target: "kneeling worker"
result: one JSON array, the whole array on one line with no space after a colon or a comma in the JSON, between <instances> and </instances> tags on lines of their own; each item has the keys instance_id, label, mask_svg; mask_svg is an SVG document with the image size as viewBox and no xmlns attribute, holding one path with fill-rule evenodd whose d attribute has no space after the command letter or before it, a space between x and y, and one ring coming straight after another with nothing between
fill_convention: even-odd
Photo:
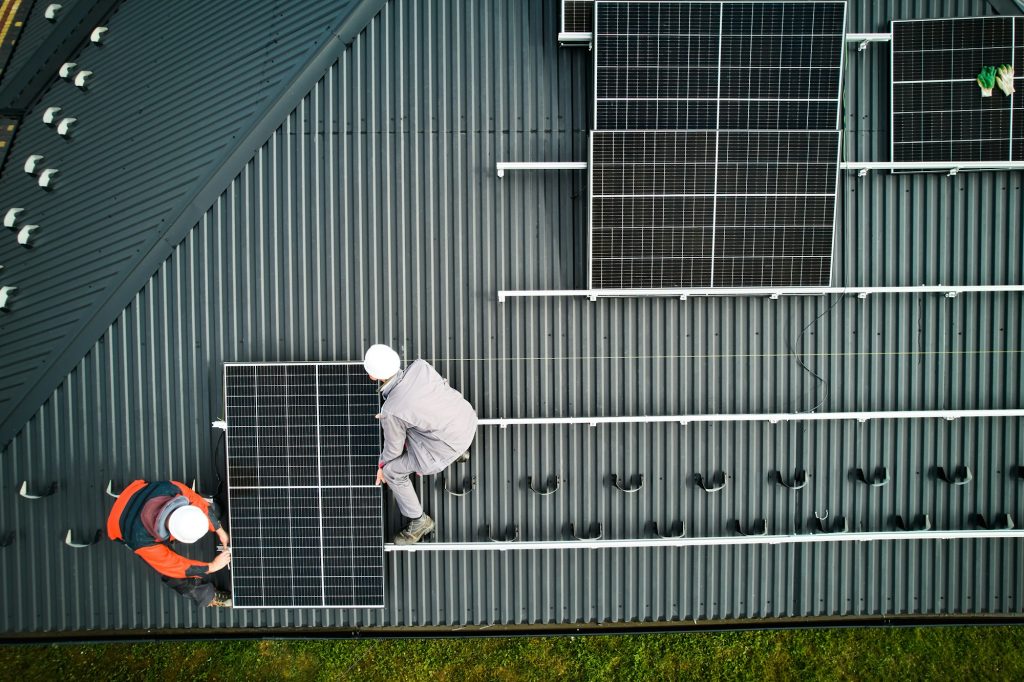
<instances>
[{"instance_id":1,"label":"kneeling worker","mask_svg":"<svg viewBox=\"0 0 1024 682\"><path fill-rule=\"evenodd\" d=\"M214 575L229 565L230 551L225 549L211 562L201 562L182 556L173 550L170 544L174 540L188 544L196 542L210 531L215 532L224 548L229 545L229 537L208 501L184 484L176 481L149 482L139 479L130 484L118 497L108 518L107 532L110 539L124 543L162 576L165 583L180 594L202 606L232 606L225 574Z\"/></svg>"},{"instance_id":2,"label":"kneeling worker","mask_svg":"<svg viewBox=\"0 0 1024 682\"><path fill-rule=\"evenodd\" d=\"M379 418L384 437L384 447L380 457L376 480L377 485L386 483L390 487L401 513L411 521L394 539L395 544L415 544L435 529L435 522L424 512L410 481L410 474L428 475L440 472L456 461L466 462L470 459L468 449L476 433L477 416L472 405L424 360L416 360L403 372L399 355L387 345L378 344L370 347L364 356L364 366L371 379L382 383L381 391L384 401Z\"/></svg>"}]
</instances>

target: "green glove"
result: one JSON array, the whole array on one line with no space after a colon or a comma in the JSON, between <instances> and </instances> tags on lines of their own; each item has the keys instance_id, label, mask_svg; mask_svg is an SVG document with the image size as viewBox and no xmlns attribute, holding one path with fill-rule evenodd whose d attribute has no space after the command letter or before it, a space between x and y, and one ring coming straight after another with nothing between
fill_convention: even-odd
<instances>
[{"instance_id":1,"label":"green glove","mask_svg":"<svg viewBox=\"0 0 1024 682\"><path fill-rule=\"evenodd\" d=\"M981 89L983 97L990 97L995 86L997 72L995 67L991 66L984 66L981 70L977 77L977 82Z\"/></svg>"}]
</instances>

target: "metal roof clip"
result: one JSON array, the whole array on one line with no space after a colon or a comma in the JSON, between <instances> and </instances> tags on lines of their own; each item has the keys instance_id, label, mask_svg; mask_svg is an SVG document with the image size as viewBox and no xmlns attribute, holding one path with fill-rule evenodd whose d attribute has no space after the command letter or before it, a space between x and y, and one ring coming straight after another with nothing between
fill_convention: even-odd
<instances>
[{"instance_id":1,"label":"metal roof clip","mask_svg":"<svg viewBox=\"0 0 1024 682\"><path fill-rule=\"evenodd\" d=\"M476 487L477 479L475 475L465 477L462 483L461 489L449 488L446 475L442 475L441 480L443 489L447 493L457 497L462 497L468 494Z\"/></svg>"},{"instance_id":2,"label":"metal roof clip","mask_svg":"<svg viewBox=\"0 0 1024 682\"><path fill-rule=\"evenodd\" d=\"M546 479L545 486L543 489L538 488L533 485L533 476L527 476L527 483L530 490L535 493L544 496L550 495L557 491L560 487L560 477L557 475L551 475Z\"/></svg>"},{"instance_id":3,"label":"metal roof clip","mask_svg":"<svg viewBox=\"0 0 1024 682\"><path fill-rule=\"evenodd\" d=\"M854 471L855 478L861 482L869 485L873 487L880 487L885 485L890 481L886 466L880 466L875 469L873 478L869 479L866 475L863 469L857 467Z\"/></svg>"},{"instance_id":4,"label":"metal roof clip","mask_svg":"<svg viewBox=\"0 0 1024 682\"><path fill-rule=\"evenodd\" d=\"M90 36L90 40L92 43L99 44L102 42L103 36L108 30L108 28L104 26L98 26L91 32Z\"/></svg>"},{"instance_id":5,"label":"metal roof clip","mask_svg":"<svg viewBox=\"0 0 1024 682\"><path fill-rule=\"evenodd\" d=\"M602 524L599 522L591 523L587 530L587 534L585 537L577 534L574 523L570 522L569 525L569 529L572 537L579 541L589 541L600 540L603 536L603 531Z\"/></svg>"},{"instance_id":6,"label":"metal roof clip","mask_svg":"<svg viewBox=\"0 0 1024 682\"><path fill-rule=\"evenodd\" d=\"M739 520L736 519L731 522L732 529L738 534L744 536L763 536L767 535L767 524L766 519L762 518L756 520L745 532Z\"/></svg>"},{"instance_id":7,"label":"metal roof clip","mask_svg":"<svg viewBox=\"0 0 1024 682\"><path fill-rule=\"evenodd\" d=\"M511 524L507 525L501 537L495 538L491 535L490 526L489 524L484 524L484 530L485 534L490 541L495 542L517 542L520 538L519 526L516 524Z\"/></svg>"},{"instance_id":8,"label":"metal roof clip","mask_svg":"<svg viewBox=\"0 0 1024 682\"><path fill-rule=\"evenodd\" d=\"M44 18L51 22L55 22L57 18L57 15L63 7L63 5L56 3L51 3L45 8L44 13Z\"/></svg>"},{"instance_id":9,"label":"metal roof clip","mask_svg":"<svg viewBox=\"0 0 1024 682\"><path fill-rule=\"evenodd\" d=\"M704 477L700 473L694 474L694 482L706 492L710 493L719 491L726 486L727 478L724 471L717 471L709 477L709 481L705 481Z\"/></svg>"},{"instance_id":10,"label":"metal roof clip","mask_svg":"<svg viewBox=\"0 0 1024 682\"><path fill-rule=\"evenodd\" d=\"M803 469L797 469L794 474L793 482L787 484L780 470L775 470L769 474L769 480L774 481L784 487L794 491L804 488L808 483L806 471Z\"/></svg>"},{"instance_id":11,"label":"metal roof clip","mask_svg":"<svg viewBox=\"0 0 1024 682\"><path fill-rule=\"evenodd\" d=\"M961 486L966 484L973 480L973 475L971 469L965 465L959 465L954 470L952 476L948 474L945 468L941 466L936 466L935 471L936 477L951 485Z\"/></svg>"},{"instance_id":12,"label":"metal roof clip","mask_svg":"<svg viewBox=\"0 0 1024 682\"><path fill-rule=\"evenodd\" d=\"M1011 530L1015 528L1015 524L1011 515L1007 513L997 515L995 523L990 524L982 514L978 513L973 515L974 522L977 527L986 530Z\"/></svg>"},{"instance_id":13,"label":"metal roof clip","mask_svg":"<svg viewBox=\"0 0 1024 682\"><path fill-rule=\"evenodd\" d=\"M635 493L641 490L644 485L644 478L642 474L633 474L630 478L628 484L624 485L620 480L617 474L611 474L611 484L620 491L626 493Z\"/></svg>"},{"instance_id":14,"label":"metal roof clip","mask_svg":"<svg viewBox=\"0 0 1024 682\"><path fill-rule=\"evenodd\" d=\"M60 78L65 79L70 78L72 72L77 65L77 63L73 62L65 62L59 69L59 74Z\"/></svg>"},{"instance_id":15,"label":"metal roof clip","mask_svg":"<svg viewBox=\"0 0 1024 682\"><path fill-rule=\"evenodd\" d=\"M4 227L11 228L15 227L18 216L24 209L20 207L15 207L7 210L4 216L3 221Z\"/></svg>"},{"instance_id":16,"label":"metal roof clip","mask_svg":"<svg viewBox=\"0 0 1024 682\"><path fill-rule=\"evenodd\" d=\"M47 108L44 112L42 119L43 122L48 125L52 125L55 121L56 117L62 110L62 108L58 106L52 106Z\"/></svg>"},{"instance_id":17,"label":"metal roof clip","mask_svg":"<svg viewBox=\"0 0 1024 682\"><path fill-rule=\"evenodd\" d=\"M35 493L29 492L27 481L23 481L19 493L21 497L32 500L44 498L54 494L58 488L58 483L54 480L43 492Z\"/></svg>"},{"instance_id":18,"label":"metal roof clip","mask_svg":"<svg viewBox=\"0 0 1024 682\"><path fill-rule=\"evenodd\" d=\"M97 529L94 534L91 541L83 543L77 543L72 540L72 530L69 529L65 537L65 544L70 547L78 549L88 547L96 543L100 540L102 533L100 529Z\"/></svg>"}]
</instances>

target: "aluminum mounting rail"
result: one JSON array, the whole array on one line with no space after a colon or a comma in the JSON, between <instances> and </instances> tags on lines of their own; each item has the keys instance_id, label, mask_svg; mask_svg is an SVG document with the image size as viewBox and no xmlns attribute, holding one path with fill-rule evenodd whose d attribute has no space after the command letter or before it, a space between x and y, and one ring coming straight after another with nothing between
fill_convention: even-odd
<instances>
[{"instance_id":1,"label":"aluminum mounting rail","mask_svg":"<svg viewBox=\"0 0 1024 682\"><path fill-rule=\"evenodd\" d=\"M862 532L841 532L783 535L766 535L665 538L610 540L522 541L434 542L427 541L411 545L397 545L387 542L384 547L385 552L503 551L598 549L612 549L757 545L773 545L922 540L1005 539L1024 539L1024 529L994 530L974 530L941 530Z\"/></svg>"},{"instance_id":2,"label":"aluminum mounting rail","mask_svg":"<svg viewBox=\"0 0 1024 682\"><path fill-rule=\"evenodd\" d=\"M840 168L844 170L858 170L858 176L864 176L871 170L893 171L913 171L936 172L947 171L950 176L956 175L960 171L983 170L1005 170L1024 169L1024 161L997 160L993 161L913 161L905 162L883 161L844 161L840 163Z\"/></svg>"},{"instance_id":3,"label":"aluminum mounting rail","mask_svg":"<svg viewBox=\"0 0 1024 682\"><path fill-rule=\"evenodd\" d=\"M858 43L858 50L864 50L869 42L887 42L891 41L891 33L847 33L845 37L847 42ZM574 43L587 43L592 41L593 37L592 32L559 32L557 39L559 42Z\"/></svg>"},{"instance_id":4,"label":"aluminum mounting rail","mask_svg":"<svg viewBox=\"0 0 1024 682\"><path fill-rule=\"evenodd\" d=\"M505 170L546 170L585 169L589 166L586 161L567 161L565 162L496 162L497 177L504 177Z\"/></svg>"},{"instance_id":5,"label":"aluminum mounting rail","mask_svg":"<svg viewBox=\"0 0 1024 682\"><path fill-rule=\"evenodd\" d=\"M1024 409L976 409L972 410L867 411L804 413L725 414L657 415L570 417L511 418L496 418L480 419L477 425L502 427L532 425L587 425L593 427L604 424L641 423L677 423L684 426L692 423L713 422L767 422L773 424L794 421L839 421L850 420L862 423L872 420L897 419L944 419L949 421L964 418L1024 417Z\"/></svg>"},{"instance_id":6,"label":"aluminum mounting rail","mask_svg":"<svg viewBox=\"0 0 1024 682\"><path fill-rule=\"evenodd\" d=\"M858 43L857 51L864 51L870 42L890 42L892 38L891 33L846 33L846 42Z\"/></svg>"},{"instance_id":7,"label":"aluminum mounting rail","mask_svg":"<svg viewBox=\"0 0 1024 682\"><path fill-rule=\"evenodd\" d=\"M509 298L554 297L584 297L594 301L600 298L633 297L672 297L686 300L691 297L736 296L761 296L776 300L784 296L822 296L838 294L856 295L860 300L875 294L904 294L941 293L951 299L962 293L1024 292L1024 285L1009 284L1005 285L932 285L910 286L842 287L724 288L660 289L596 289L574 290L499 290L498 302L503 303Z\"/></svg>"}]
</instances>

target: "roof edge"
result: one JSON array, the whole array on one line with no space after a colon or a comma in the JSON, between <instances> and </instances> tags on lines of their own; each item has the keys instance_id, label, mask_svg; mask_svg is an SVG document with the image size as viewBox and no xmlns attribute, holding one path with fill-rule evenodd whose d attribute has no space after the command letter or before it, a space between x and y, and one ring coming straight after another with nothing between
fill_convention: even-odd
<instances>
[{"instance_id":1,"label":"roof edge","mask_svg":"<svg viewBox=\"0 0 1024 682\"><path fill-rule=\"evenodd\" d=\"M227 186L296 106L300 98L308 93L338 57L381 10L388 0L363 0L346 14L337 27L256 118L253 124L200 185L195 193L185 198L163 234L57 356L0 424L0 448L6 449L40 407L109 328L170 256Z\"/></svg>"}]
</instances>

